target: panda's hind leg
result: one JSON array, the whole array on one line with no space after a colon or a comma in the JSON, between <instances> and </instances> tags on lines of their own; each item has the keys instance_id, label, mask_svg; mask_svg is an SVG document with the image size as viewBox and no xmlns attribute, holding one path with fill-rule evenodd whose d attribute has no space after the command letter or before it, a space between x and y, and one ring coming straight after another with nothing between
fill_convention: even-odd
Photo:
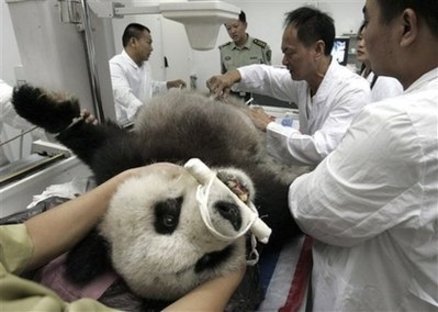
<instances>
[{"instance_id":1,"label":"panda's hind leg","mask_svg":"<svg viewBox=\"0 0 438 312\"><path fill-rule=\"evenodd\" d=\"M65 130L59 133L56 137L58 141L70 149L85 163L92 169L100 183L120 172L131 167L143 165L142 161L132 164L126 157L125 161L126 165L124 165L123 159L116 158L116 155L122 154L120 150L124 143L132 140L132 134L110 121L98 125L94 125L86 122L80 119ZM118 164L120 159L123 164ZM134 147L129 150L133 151ZM123 168L119 169L120 165Z\"/></svg>"},{"instance_id":2,"label":"panda's hind leg","mask_svg":"<svg viewBox=\"0 0 438 312\"><path fill-rule=\"evenodd\" d=\"M48 132L53 133L57 133L67 128L72 123L73 119L80 116L80 109L78 100L59 93L50 93L41 88L33 87L29 85L24 85L14 89L12 99L12 103L17 114L33 124L42 128Z\"/></svg>"},{"instance_id":3,"label":"panda's hind leg","mask_svg":"<svg viewBox=\"0 0 438 312\"><path fill-rule=\"evenodd\" d=\"M120 146L119 142L129 140L129 133L112 122L108 122L97 125L91 124L80 118L80 108L78 100L61 93L57 93L49 92L41 88L34 87L29 85L24 85L14 89L12 100L15 110L21 117L51 133L56 133L56 139L61 143L71 150L96 173L96 166L105 167L108 172L104 178L108 178L126 168L126 166L117 170L107 168L112 168L116 165L114 162L102 160L96 161L96 154L101 150L104 145L111 145L110 152L114 153L115 147ZM101 174L96 178L101 178Z\"/></svg>"}]
</instances>

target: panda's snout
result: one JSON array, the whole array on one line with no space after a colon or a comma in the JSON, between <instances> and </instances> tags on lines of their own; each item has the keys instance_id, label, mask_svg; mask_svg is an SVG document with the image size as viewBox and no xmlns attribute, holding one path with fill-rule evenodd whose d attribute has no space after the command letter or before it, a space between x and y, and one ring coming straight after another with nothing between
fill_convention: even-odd
<instances>
[{"instance_id":1,"label":"panda's snout","mask_svg":"<svg viewBox=\"0 0 438 312\"><path fill-rule=\"evenodd\" d=\"M239 231L242 225L242 217L239 209L237 205L233 203L224 201L220 201L214 204L214 206L221 216L230 222L233 227L236 231Z\"/></svg>"}]
</instances>

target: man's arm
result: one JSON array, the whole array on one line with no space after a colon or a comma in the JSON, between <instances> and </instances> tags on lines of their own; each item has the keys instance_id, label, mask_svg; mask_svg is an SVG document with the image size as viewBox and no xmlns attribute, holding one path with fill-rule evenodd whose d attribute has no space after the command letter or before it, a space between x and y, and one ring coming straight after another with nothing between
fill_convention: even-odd
<instances>
[{"instance_id":1,"label":"man's arm","mask_svg":"<svg viewBox=\"0 0 438 312\"><path fill-rule=\"evenodd\" d=\"M243 90L249 92L266 95L287 102L298 102L299 95L299 91L306 83L302 81L294 81L291 76L289 71L283 67L276 67L263 64L257 64L240 67L238 69L241 78L238 82L236 86L239 90Z\"/></svg>"},{"instance_id":2,"label":"man's arm","mask_svg":"<svg viewBox=\"0 0 438 312\"><path fill-rule=\"evenodd\" d=\"M311 135L302 133L298 130L272 123L267 126L267 148L270 154L285 163L292 164L302 163L303 164L317 164L336 148L341 141L352 121L365 105L369 103L370 99L370 92L368 88L357 88L347 91L342 95L335 99L326 119L320 128Z\"/></svg>"},{"instance_id":3,"label":"man's arm","mask_svg":"<svg viewBox=\"0 0 438 312\"><path fill-rule=\"evenodd\" d=\"M292 184L289 191L289 206L296 221L304 232L321 241L338 246L353 246L385 231L415 215L421 215L414 205L399 204L405 201L404 195L409 188L416 188L422 172L421 160L424 155L420 144L408 144L419 140L417 134L411 125L410 116L401 114L397 112L392 115L388 115L383 104L378 111L374 110L373 104L363 110L348 131L340 145L311 173L297 178ZM420 189L417 194L421 196Z\"/></svg>"},{"instance_id":4,"label":"man's arm","mask_svg":"<svg viewBox=\"0 0 438 312\"><path fill-rule=\"evenodd\" d=\"M182 79L179 79L175 80L167 81L166 84L167 89L175 88L179 88L181 89L186 88L186 84L185 81L181 80Z\"/></svg>"},{"instance_id":5,"label":"man's arm","mask_svg":"<svg viewBox=\"0 0 438 312\"><path fill-rule=\"evenodd\" d=\"M152 96L163 94L167 91L172 88L186 88L186 82L180 79L176 79L178 80L160 81L154 81L156 80L151 81L152 85Z\"/></svg>"},{"instance_id":6,"label":"man's arm","mask_svg":"<svg viewBox=\"0 0 438 312\"><path fill-rule=\"evenodd\" d=\"M262 64L257 64L240 67L236 70L232 70L223 75L216 75L207 80L207 86L210 91L218 97L220 97L228 94L232 86L235 84L238 89L244 91L267 95L288 102L298 102L298 87L306 83L299 81L293 81L288 70L284 68L280 68Z\"/></svg>"}]
</instances>

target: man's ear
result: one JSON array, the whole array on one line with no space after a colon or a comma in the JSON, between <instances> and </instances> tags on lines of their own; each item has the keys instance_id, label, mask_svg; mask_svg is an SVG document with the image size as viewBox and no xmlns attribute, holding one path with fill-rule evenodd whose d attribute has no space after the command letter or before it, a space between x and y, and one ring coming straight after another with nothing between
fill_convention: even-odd
<instances>
[{"instance_id":1,"label":"man's ear","mask_svg":"<svg viewBox=\"0 0 438 312\"><path fill-rule=\"evenodd\" d=\"M323 55L325 55L325 42L323 40L319 40L315 42L314 47L315 55L319 57Z\"/></svg>"},{"instance_id":2,"label":"man's ear","mask_svg":"<svg viewBox=\"0 0 438 312\"><path fill-rule=\"evenodd\" d=\"M132 46L136 45L137 41L138 40L134 37L131 37L129 40L129 45Z\"/></svg>"},{"instance_id":3,"label":"man's ear","mask_svg":"<svg viewBox=\"0 0 438 312\"><path fill-rule=\"evenodd\" d=\"M419 28L417 16L415 12L411 9L409 8L404 10L401 16L402 36L401 34L400 44L402 47L406 47L412 44L416 39L418 35L418 26Z\"/></svg>"}]
</instances>

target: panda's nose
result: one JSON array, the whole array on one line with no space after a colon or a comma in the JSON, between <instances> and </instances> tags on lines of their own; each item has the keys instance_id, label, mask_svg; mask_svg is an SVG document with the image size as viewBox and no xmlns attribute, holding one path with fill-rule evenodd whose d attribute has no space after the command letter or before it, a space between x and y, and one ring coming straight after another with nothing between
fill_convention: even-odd
<instances>
[{"instance_id":1,"label":"panda's nose","mask_svg":"<svg viewBox=\"0 0 438 312\"><path fill-rule=\"evenodd\" d=\"M228 202L222 201L220 201L215 204L215 207L222 217L226 219L227 220L229 220L233 227L236 231L239 231L242 225L242 217L240 213L240 211L236 204Z\"/></svg>"}]
</instances>

